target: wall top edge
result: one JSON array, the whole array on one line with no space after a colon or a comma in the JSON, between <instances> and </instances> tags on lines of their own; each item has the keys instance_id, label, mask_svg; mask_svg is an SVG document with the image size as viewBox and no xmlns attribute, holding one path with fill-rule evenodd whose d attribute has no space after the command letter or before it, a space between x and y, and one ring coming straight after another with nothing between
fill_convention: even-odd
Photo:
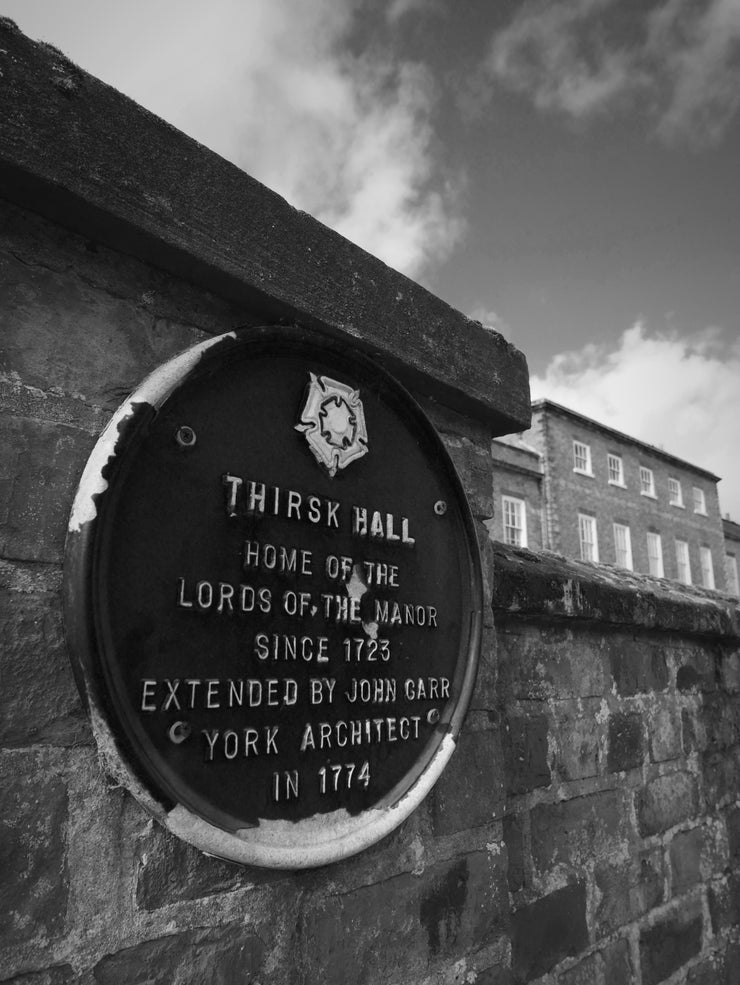
<instances>
[{"instance_id":1,"label":"wall top edge","mask_svg":"<svg viewBox=\"0 0 740 985\"><path fill-rule=\"evenodd\" d=\"M495 542L494 547L495 580L492 607L497 619L519 619L545 618L549 620L587 620L597 624L626 629L639 628L721 640L735 646L740 640L740 603L737 599L715 592L617 568L609 565L577 561L546 551L537 553Z\"/></svg>"},{"instance_id":2,"label":"wall top edge","mask_svg":"<svg viewBox=\"0 0 740 985\"><path fill-rule=\"evenodd\" d=\"M3 109L0 120L0 194L19 205L118 251L135 256L245 308L245 315L282 323L296 322L330 331L383 361L407 386L488 425L495 436L525 430L530 424L529 378L525 356L498 333L490 331L289 203L236 167L78 67L53 47L30 40L8 19L0 18L0 61Z\"/></svg>"}]
</instances>

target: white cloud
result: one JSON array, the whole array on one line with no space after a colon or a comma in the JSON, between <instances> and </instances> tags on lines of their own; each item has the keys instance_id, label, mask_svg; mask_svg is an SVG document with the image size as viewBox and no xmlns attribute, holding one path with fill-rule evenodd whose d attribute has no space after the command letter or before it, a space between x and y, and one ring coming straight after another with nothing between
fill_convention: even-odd
<instances>
[{"instance_id":1,"label":"white cloud","mask_svg":"<svg viewBox=\"0 0 740 985\"><path fill-rule=\"evenodd\" d=\"M687 338L674 334L650 334L641 322L624 332L616 349L590 345L579 351L561 354L552 359L544 375L531 377L532 399L548 398L640 440L663 447L665 451L723 477L719 490L722 509L740 520L740 459L737 454L740 435L740 339L727 344L721 331L713 327Z\"/></svg>"},{"instance_id":2,"label":"white cloud","mask_svg":"<svg viewBox=\"0 0 740 985\"><path fill-rule=\"evenodd\" d=\"M174 17L166 48L144 45L125 82L126 90L142 103L232 161L306 211L411 277L448 255L463 233L463 223L459 215L456 177L445 175L437 162L431 120L437 94L431 79L422 67L374 49L352 53L347 42L359 5L355 0L252 0L248 5L234 0L216 0L208 5L188 4L185 15Z\"/></svg>"},{"instance_id":3,"label":"white cloud","mask_svg":"<svg viewBox=\"0 0 740 985\"><path fill-rule=\"evenodd\" d=\"M480 322L483 327L487 329L493 330L505 336L507 339L511 339L511 327L494 310L481 306L476 306L470 312L468 316L473 320Z\"/></svg>"},{"instance_id":4,"label":"white cloud","mask_svg":"<svg viewBox=\"0 0 740 985\"><path fill-rule=\"evenodd\" d=\"M540 110L558 112L573 119L586 120L630 105L647 114L656 133L665 141L683 141L698 147L719 141L740 104L740 0L665 0L655 8L625 12L619 0L529 0L493 39L488 65L491 74L507 87L527 94ZM629 34L623 24L629 21Z\"/></svg>"}]
</instances>

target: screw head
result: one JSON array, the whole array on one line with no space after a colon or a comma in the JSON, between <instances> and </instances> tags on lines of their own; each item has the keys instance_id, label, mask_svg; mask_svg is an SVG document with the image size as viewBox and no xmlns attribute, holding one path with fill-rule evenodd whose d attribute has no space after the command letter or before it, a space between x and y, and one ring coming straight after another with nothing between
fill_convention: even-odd
<instances>
[{"instance_id":1,"label":"screw head","mask_svg":"<svg viewBox=\"0 0 740 985\"><path fill-rule=\"evenodd\" d=\"M168 729L168 736L171 742L177 745L181 744L190 736L192 729L190 723L183 721L177 721Z\"/></svg>"},{"instance_id":2,"label":"screw head","mask_svg":"<svg viewBox=\"0 0 740 985\"><path fill-rule=\"evenodd\" d=\"M196 443L197 438L193 429L186 425L182 425L177 430L175 434L175 439L178 445L182 448L192 448Z\"/></svg>"},{"instance_id":3,"label":"screw head","mask_svg":"<svg viewBox=\"0 0 740 985\"><path fill-rule=\"evenodd\" d=\"M427 722L432 725L436 725L440 720L441 715L438 709L435 708L428 711L427 716Z\"/></svg>"},{"instance_id":4,"label":"screw head","mask_svg":"<svg viewBox=\"0 0 740 985\"><path fill-rule=\"evenodd\" d=\"M440 500L434 503L434 511L437 516L442 516L446 513L447 509L447 502Z\"/></svg>"}]
</instances>

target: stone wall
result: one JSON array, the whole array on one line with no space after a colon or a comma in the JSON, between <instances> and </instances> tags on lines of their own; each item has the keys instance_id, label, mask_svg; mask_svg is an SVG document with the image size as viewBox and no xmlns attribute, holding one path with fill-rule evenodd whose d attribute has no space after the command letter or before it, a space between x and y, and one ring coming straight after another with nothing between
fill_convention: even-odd
<instances>
[{"instance_id":1,"label":"stone wall","mask_svg":"<svg viewBox=\"0 0 740 985\"><path fill-rule=\"evenodd\" d=\"M499 674L497 715L501 716L507 801L504 826L512 907L512 960L514 980L569 985L657 985L661 982L722 985L740 981L740 872L740 622L734 600L609 568L496 546L494 607L497 627Z\"/></svg>"},{"instance_id":2,"label":"stone wall","mask_svg":"<svg viewBox=\"0 0 740 985\"><path fill-rule=\"evenodd\" d=\"M510 985L527 981L653 985L661 981L730 985L738 977L738 808L738 613L728 601L527 553L499 550L494 583L494 553L484 521L493 515L490 437L527 427L527 364L501 337L483 329L70 64L56 51L31 42L0 21L4 102L0 122L0 266L2 339L0 414L0 981L17 985L197 985L201 983L382 982L392 985ZM458 749L432 794L406 822L377 846L329 867L298 873L244 868L208 857L166 833L106 772L74 684L60 615L65 527L74 491L96 437L120 401L149 371L186 346L238 326L293 322L322 328L384 362L410 387L434 422L459 469L480 533L488 606L478 683Z\"/></svg>"},{"instance_id":3,"label":"stone wall","mask_svg":"<svg viewBox=\"0 0 740 985\"><path fill-rule=\"evenodd\" d=\"M262 324L295 324L316 328L384 363L412 389L441 434L463 479L483 550L487 598L492 594L492 553L484 521L492 516L491 437L528 426L529 408L526 362L512 346L307 216L244 174L73 66L56 50L30 42L8 21L0 21L3 111L0 115L0 345L0 981L17 985L72 985L327 982L454 982L470 976L494 982L509 962L508 903L502 835L503 793L500 738L486 711L493 699L495 656L490 607L486 607L482 662L476 694L453 762L421 808L380 844L338 864L300 873L244 868L206 856L166 833L107 773L74 682L62 622L61 589L66 528L75 488L97 436L121 401L151 370L185 347L234 328Z\"/></svg>"}]
</instances>

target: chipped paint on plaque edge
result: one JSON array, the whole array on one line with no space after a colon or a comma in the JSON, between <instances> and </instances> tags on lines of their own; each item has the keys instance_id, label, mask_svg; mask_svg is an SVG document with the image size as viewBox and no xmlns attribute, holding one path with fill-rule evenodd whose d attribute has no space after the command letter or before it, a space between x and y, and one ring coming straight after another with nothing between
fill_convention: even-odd
<instances>
[{"instance_id":1,"label":"chipped paint on plaque edge","mask_svg":"<svg viewBox=\"0 0 740 985\"><path fill-rule=\"evenodd\" d=\"M84 525L94 520L97 515L96 497L107 491L108 481L103 475L103 471L116 456L121 423L134 416L140 406L148 406L158 409L172 392L198 363L210 348L228 339L236 339L236 333L232 331L207 340L177 355L151 373L129 396L117 410L97 441L83 472L73 504L68 527L69 534L79 533Z\"/></svg>"}]
</instances>

